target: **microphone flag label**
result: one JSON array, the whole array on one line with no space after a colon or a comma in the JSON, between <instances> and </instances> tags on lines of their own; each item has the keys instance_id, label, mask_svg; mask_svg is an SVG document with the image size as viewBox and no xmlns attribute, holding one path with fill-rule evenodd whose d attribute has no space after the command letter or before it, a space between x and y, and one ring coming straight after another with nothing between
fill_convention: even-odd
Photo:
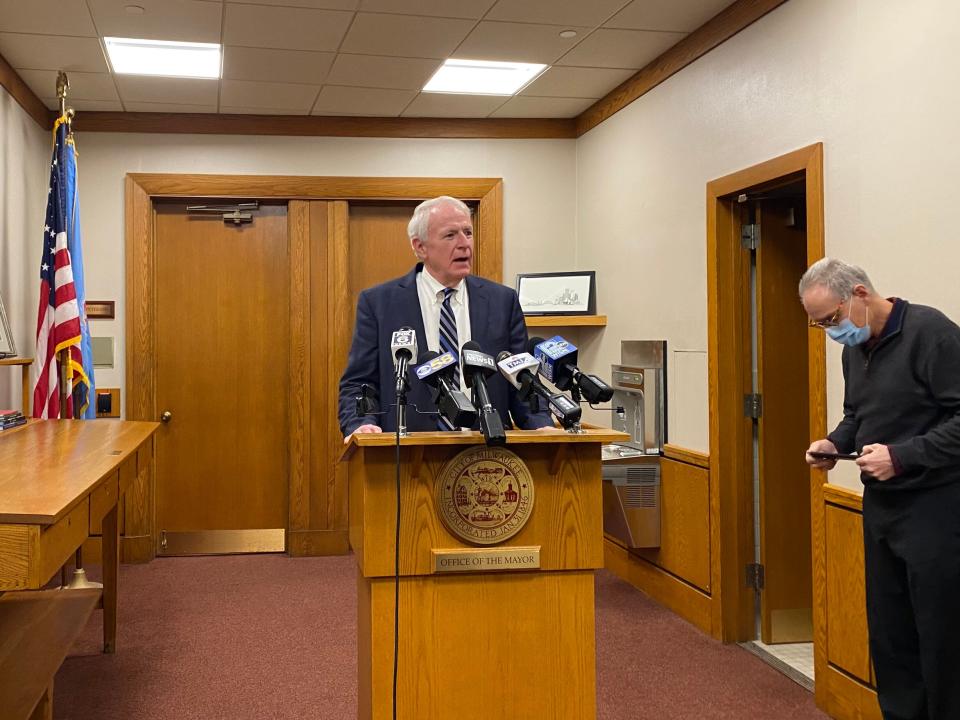
<instances>
[{"instance_id":1,"label":"microphone flag label","mask_svg":"<svg viewBox=\"0 0 960 720\"><path fill-rule=\"evenodd\" d=\"M447 367L456 363L456 359L449 351L417 367L416 372L417 377L422 380L427 377L436 373Z\"/></svg>"},{"instance_id":2,"label":"microphone flag label","mask_svg":"<svg viewBox=\"0 0 960 720\"><path fill-rule=\"evenodd\" d=\"M467 364L478 367L485 367L495 371L496 367L495 363L492 357L484 353L473 350L467 349L462 351L462 357L464 364Z\"/></svg>"},{"instance_id":3,"label":"microphone flag label","mask_svg":"<svg viewBox=\"0 0 960 720\"><path fill-rule=\"evenodd\" d=\"M393 332L391 345L395 348L402 347L412 347L416 345L415 334L415 330L407 328Z\"/></svg>"},{"instance_id":4,"label":"microphone flag label","mask_svg":"<svg viewBox=\"0 0 960 720\"><path fill-rule=\"evenodd\" d=\"M477 446L462 451L445 464L436 477L435 496L440 517L450 532L463 541L477 545L496 545L516 535L524 526L531 515L534 503L534 487L532 474L519 456L506 448Z\"/></svg>"}]
</instances>

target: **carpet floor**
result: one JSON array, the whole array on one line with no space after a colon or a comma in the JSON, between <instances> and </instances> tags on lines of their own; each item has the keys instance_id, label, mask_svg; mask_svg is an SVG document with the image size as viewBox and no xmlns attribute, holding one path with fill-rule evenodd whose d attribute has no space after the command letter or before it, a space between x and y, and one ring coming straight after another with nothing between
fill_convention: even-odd
<instances>
[{"instance_id":1,"label":"carpet floor","mask_svg":"<svg viewBox=\"0 0 960 720\"><path fill-rule=\"evenodd\" d=\"M158 559L146 565L121 565L118 652L114 655L100 654L102 613L97 612L55 678L54 717L59 720L207 720L287 719L354 720L357 711L356 564L353 557L291 558L281 555L234 556ZM596 579L597 668L598 720L644 720L697 719L826 720L827 716L815 708L813 695L742 648L717 642L605 570Z\"/></svg>"}]
</instances>

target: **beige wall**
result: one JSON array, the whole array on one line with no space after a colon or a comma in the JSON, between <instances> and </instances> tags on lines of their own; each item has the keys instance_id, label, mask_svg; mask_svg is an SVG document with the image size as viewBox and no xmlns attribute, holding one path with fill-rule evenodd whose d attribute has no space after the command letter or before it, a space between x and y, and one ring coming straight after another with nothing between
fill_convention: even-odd
<instances>
[{"instance_id":1,"label":"beige wall","mask_svg":"<svg viewBox=\"0 0 960 720\"><path fill-rule=\"evenodd\" d=\"M87 293L89 299L117 299L117 320L92 320L91 334L116 337L116 363L113 369L97 368L96 376L99 387L123 387L124 286L123 183L125 174L134 172L375 176L435 176L502 177L504 181L504 281L512 285L515 273L571 269L575 251L575 142L571 140L511 140L507 141L317 138L111 134L78 133Z\"/></svg>"},{"instance_id":2,"label":"beige wall","mask_svg":"<svg viewBox=\"0 0 960 720\"><path fill-rule=\"evenodd\" d=\"M826 247L828 253L866 266L880 292L936 306L960 320L960 301L954 270L960 260L957 238L956 192L960 179L960 86L950 78L960 63L960 5L946 0L925 0L906 4L889 0L791 0L578 140L577 148L578 266L598 269L599 307L611 317L605 335L590 346L586 360L598 370L618 360L620 338L666 338L673 350L693 351L671 359L671 442L708 451L706 376L705 185L710 180L817 141L824 142ZM842 391L838 345L828 343L828 423L835 424L841 415ZM839 475L830 479L859 487L856 476Z\"/></svg>"},{"instance_id":3,"label":"beige wall","mask_svg":"<svg viewBox=\"0 0 960 720\"><path fill-rule=\"evenodd\" d=\"M47 174L50 152L49 136L35 123L4 89L0 87L0 292L19 355L33 356L37 314L37 296L39 285L39 262L41 237L45 210ZM0 408L20 408L20 368L0 368Z\"/></svg>"}]
</instances>

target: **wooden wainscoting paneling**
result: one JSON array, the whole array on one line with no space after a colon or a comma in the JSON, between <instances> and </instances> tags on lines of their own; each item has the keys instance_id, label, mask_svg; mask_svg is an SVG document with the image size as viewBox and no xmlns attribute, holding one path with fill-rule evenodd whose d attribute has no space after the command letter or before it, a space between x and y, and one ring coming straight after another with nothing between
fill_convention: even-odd
<instances>
[{"instance_id":1,"label":"wooden wainscoting paneling","mask_svg":"<svg viewBox=\"0 0 960 720\"><path fill-rule=\"evenodd\" d=\"M865 599L862 515L849 509L827 503L824 508L826 545L827 633L828 662L834 665L864 682L870 682L870 662Z\"/></svg>"},{"instance_id":2,"label":"wooden wainscoting paneling","mask_svg":"<svg viewBox=\"0 0 960 720\"><path fill-rule=\"evenodd\" d=\"M823 484L815 495L819 502L814 507L813 558L814 564L815 626L822 631L816 636L817 678L815 693L818 707L839 720L881 720L869 656L865 596L862 527L862 498L859 494L835 485Z\"/></svg>"},{"instance_id":3,"label":"wooden wainscoting paneling","mask_svg":"<svg viewBox=\"0 0 960 720\"><path fill-rule=\"evenodd\" d=\"M707 469L664 457L661 461L661 544L659 548L638 550L637 554L657 566L706 593L710 593L710 558L709 473Z\"/></svg>"},{"instance_id":4,"label":"wooden wainscoting paneling","mask_svg":"<svg viewBox=\"0 0 960 720\"><path fill-rule=\"evenodd\" d=\"M707 633L719 638L720 626L716 619L718 599L712 589L711 543L713 534L711 530L709 457L704 454L675 446L666 446L661 463L661 546L655 549L629 550L608 535L604 545L604 560L606 568Z\"/></svg>"}]
</instances>

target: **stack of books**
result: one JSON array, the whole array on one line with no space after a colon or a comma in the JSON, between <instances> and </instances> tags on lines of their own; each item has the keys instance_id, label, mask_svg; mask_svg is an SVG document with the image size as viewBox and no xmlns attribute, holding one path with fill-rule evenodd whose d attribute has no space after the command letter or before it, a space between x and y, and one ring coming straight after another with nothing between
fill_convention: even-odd
<instances>
[{"instance_id":1,"label":"stack of books","mask_svg":"<svg viewBox=\"0 0 960 720\"><path fill-rule=\"evenodd\" d=\"M24 424L28 421L20 411L10 410L0 410L0 431L16 427Z\"/></svg>"}]
</instances>

